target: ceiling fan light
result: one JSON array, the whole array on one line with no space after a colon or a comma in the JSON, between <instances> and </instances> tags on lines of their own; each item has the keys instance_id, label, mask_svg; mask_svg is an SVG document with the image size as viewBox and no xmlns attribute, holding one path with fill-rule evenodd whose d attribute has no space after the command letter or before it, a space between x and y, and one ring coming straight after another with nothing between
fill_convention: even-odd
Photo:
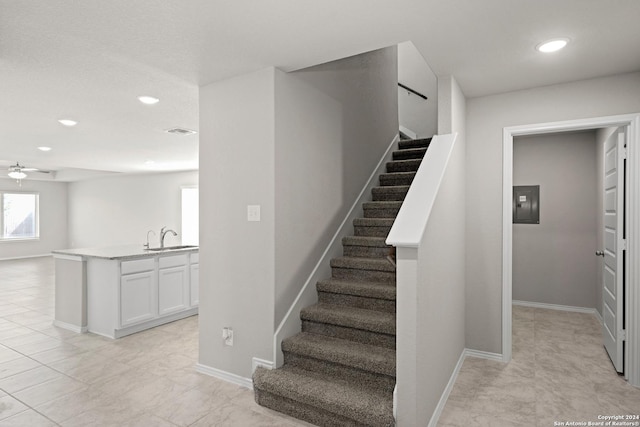
<instances>
[{"instance_id":1,"label":"ceiling fan light","mask_svg":"<svg viewBox=\"0 0 640 427\"><path fill-rule=\"evenodd\" d=\"M9 177L14 179L19 180L23 179L27 177L27 176L28 175L21 171L16 170L8 173L8 175Z\"/></svg>"}]
</instances>

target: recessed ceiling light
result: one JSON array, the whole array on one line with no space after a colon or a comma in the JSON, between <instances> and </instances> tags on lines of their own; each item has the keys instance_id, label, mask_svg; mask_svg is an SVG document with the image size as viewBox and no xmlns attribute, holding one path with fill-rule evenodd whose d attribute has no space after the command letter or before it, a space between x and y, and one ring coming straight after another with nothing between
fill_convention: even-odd
<instances>
[{"instance_id":1,"label":"recessed ceiling light","mask_svg":"<svg viewBox=\"0 0 640 427\"><path fill-rule=\"evenodd\" d=\"M40 150L46 152L50 151L53 149L50 147L45 146L41 146L37 148Z\"/></svg>"},{"instance_id":2,"label":"recessed ceiling light","mask_svg":"<svg viewBox=\"0 0 640 427\"><path fill-rule=\"evenodd\" d=\"M148 105L153 105L159 102L159 99L151 96L139 96L138 99L141 102Z\"/></svg>"},{"instance_id":3,"label":"recessed ceiling light","mask_svg":"<svg viewBox=\"0 0 640 427\"><path fill-rule=\"evenodd\" d=\"M61 119L57 121L65 126L70 127L77 125L77 122L73 120L69 119Z\"/></svg>"},{"instance_id":4,"label":"recessed ceiling light","mask_svg":"<svg viewBox=\"0 0 640 427\"><path fill-rule=\"evenodd\" d=\"M151 165L155 164L155 161L153 160L147 160L143 163L146 165Z\"/></svg>"},{"instance_id":5,"label":"recessed ceiling light","mask_svg":"<svg viewBox=\"0 0 640 427\"><path fill-rule=\"evenodd\" d=\"M544 53L548 53L555 52L562 49L568 44L569 40L568 38L558 38L560 39L555 39L544 42L536 46L536 50Z\"/></svg>"}]
</instances>

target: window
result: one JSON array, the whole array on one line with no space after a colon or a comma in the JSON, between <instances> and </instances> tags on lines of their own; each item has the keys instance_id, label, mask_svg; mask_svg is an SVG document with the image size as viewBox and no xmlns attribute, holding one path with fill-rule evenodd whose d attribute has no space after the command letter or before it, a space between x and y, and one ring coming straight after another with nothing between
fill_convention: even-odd
<instances>
[{"instance_id":1,"label":"window","mask_svg":"<svg viewBox=\"0 0 640 427\"><path fill-rule=\"evenodd\" d=\"M182 187L182 245L199 245L199 192L197 187Z\"/></svg>"},{"instance_id":2,"label":"window","mask_svg":"<svg viewBox=\"0 0 640 427\"><path fill-rule=\"evenodd\" d=\"M2 214L0 217L0 222L2 233L0 238L2 240L39 239L39 205L38 203L39 195L32 193L16 193L0 192L0 200L2 207Z\"/></svg>"}]
</instances>

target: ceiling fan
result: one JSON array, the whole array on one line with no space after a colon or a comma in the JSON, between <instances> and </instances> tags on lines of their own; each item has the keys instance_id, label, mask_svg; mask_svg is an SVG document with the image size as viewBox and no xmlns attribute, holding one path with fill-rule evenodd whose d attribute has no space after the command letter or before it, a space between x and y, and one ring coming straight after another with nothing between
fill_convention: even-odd
<instances>
[{"instance_id":1,"label":"ceiling fan","mask_svg":"<svg viewBox=\"0 0 640 427\"><path fill-rule=\"evenodd\" d=\"M16 179L19 184L21 180L27 177L27 174L24 172L33 172L49 174L51 171L34 168L25 167L16 162L16 164L9 166L8 171L8 176L11 178Z\"/></svg>"}]
</instances>

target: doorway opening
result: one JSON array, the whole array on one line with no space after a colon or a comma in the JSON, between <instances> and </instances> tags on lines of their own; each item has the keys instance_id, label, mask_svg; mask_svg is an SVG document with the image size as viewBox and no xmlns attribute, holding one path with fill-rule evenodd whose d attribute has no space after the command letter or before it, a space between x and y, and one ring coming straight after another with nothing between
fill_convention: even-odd
<instances>
[{"instance_id":1,"label":"doorway opening","mask_svg":"<svg viewBox=\"0 0 640 427\"><path fill-rule=\"evenodd\" d=\"M503 361L507 362L511 360L512 350L513 241L512 218L513 172L513 153L514 137L574 131L591 130L612 127L621 127L626 137L627 149L627 169L623 175L626 182L625 194L627 202L623 209L625 215L626 243L624 276L626 285L626 299L624 303L624 316L626 323L624 352L625 356L625 376L630 384L640 388L640 258L637 254L640 247L640 170L640 114L626 115L510 127L504 129L503 136L503 274L502 339Z\"/></svg>"}]
</instances>

